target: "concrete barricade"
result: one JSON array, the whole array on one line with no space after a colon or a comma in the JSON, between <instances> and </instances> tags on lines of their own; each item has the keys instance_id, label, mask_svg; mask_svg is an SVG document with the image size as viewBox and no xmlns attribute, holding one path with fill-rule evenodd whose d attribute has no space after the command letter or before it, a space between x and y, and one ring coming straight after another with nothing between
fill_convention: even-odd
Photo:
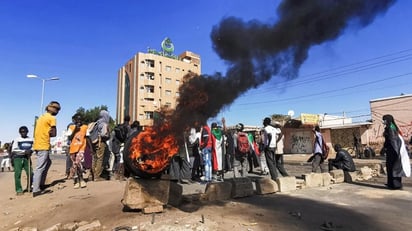
<instances>
[{"instance_id":1,"label":"concrete barricade","mask_svg":"<svg viewBox=\"0 0 412 231\"><path fill-rule=\"evenodd\" d=\"M329 172L332 177L332 179L335 184L338 183L343 183L344 181L344 174L343 170L339 169L335 169L337 170L333 170Z\"/></svg>"},{"instance_id":2,"label":"concrete barricade","mask_svg":"<svg viewBox=\"0 0 412 231\"><path fill-rule=\"evenodd\" d=\"M125 191L123 197L121 201L124 206L129 209L140 209L142 210L148 207L155 207L157 208L162 207L167 204L169 199L170 180L162 180L140 179L128 178L125 187Z\"/></svg>"},{"instance_id":3,"label":"concrete barricade","mask_svg":"<svg viewBox=\"0 0 412 231\"><path fill-rule=\"evenodd\" d=\"M286 177L278 177L276 181L279 187L279 191L282 192L292 191L296 190L296 178L293 176L290 176Z\"/></svg>"},{"instance_id":4,"label":"concrete barricade","mask_svg":"<svg viewBox=\"0 0 412 231\"><path fill-rule=\"evenodd\" d=\"M224 181L226 182L211 183L207 184L205 191L205 194L204 199L209 200L207 201L227 200L231 198L232 190L232 183L228 182Z\"/></svg>"},{"instance_id":5,"label":"concrete barricade","mask_svg":"<svg viewBox=\"0 0 412 231\"><path fill-rule=\"evenodd\" d=\"M233 198L237 198L250 196L254 194L254 191L252 182L250 178L233 178L225 181L226 183L226 181L232 184L232 193L231 193Z\"/></svg>"},{"instance_id":6,"label":"concrete barricade","mask_svg":"<svg viewBox=\"0 0 412 231\"><path fill-rule=\"evenodd\" d=\"M323 182L323 186L329 186L332 182L332 176L327 172L323 173L321 173L322 175Z\"/></svg>"},{"instance_id":7,"label":"concrete barricade","mask_svg":"<svg viewBox=\"0 0 412 231\"><path fill-rule=\"evenodd\" d=\"M256 189L256 193L260 195L274 193L278 191L279 191L278 183L274 181L270 178L266 177L262 178L259 178L259 179L255 181Z\"/></svg>"},{"instance_id":8,"label":"concrete barricade","mask_svg":"<svg viewBox=\"0 0 412 231\"><path fill-rule=\"evenodd\" d=\"M176 182L170 182L169 196L168 200L168 204L174 206L174 207L178 207L182 202L183 186L179 184Z\"/></svg>"},{"instance_id":9,"label":"concrete barricade","mask_svg":"<svg viewBox=\"0 0 412 231\"><path fill-rule=\"evenodd\" d=\"M318 187L323 186L323 175L320 173L311 173L309 174L304 174L303 177L306 183L306 187Z\"/></svg>"}]
</instances>

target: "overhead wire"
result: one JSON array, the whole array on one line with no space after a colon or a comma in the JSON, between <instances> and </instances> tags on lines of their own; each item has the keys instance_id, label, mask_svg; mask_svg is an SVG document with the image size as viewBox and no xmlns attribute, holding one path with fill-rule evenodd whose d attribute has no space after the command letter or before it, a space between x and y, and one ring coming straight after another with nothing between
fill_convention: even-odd
<instances>
[{"instance_id":1,"label":"overhead wire","mask_svg":"<svg viewBox=\"0 0 412 231\"><path fill-rule=\"evenodd\" d=\"M288 83L288 88L311 83L319 80L335 78L345 76L349 74L355 73L392 64L412 59L412 53L407 53L412 51L412 49L406 49L400 51L385 55L377 57L331 69L303 76L303 78L313 76L315 77L295 81L291 80L289 85ZM302 100L310 98L315 98L318 96L356 88L372 85L377 83L407 76L412 74L412 73L405 73L372 81L356 84L346 87L332 90L328 90L320 92L298 96L274 100L269 100L256 102L238 103L237 106L254 105L260 104L275 103L288 102L296 100ZM254 92L254 95L263 95L267 93L265 91L273 91L273 87L265 89L261 89L257 92ZM381 60L380 59L402 54L401 56L393 57L389 59ZM367 63L375 60L380 60L372 63ZM365 65L355 66L360 64L364 64ZM347 93L340 95L346 95ZM358 116L352 116L355 117L360 117ZM346 69L348 67L352 68Z\"/></svg>"}]
</instances>

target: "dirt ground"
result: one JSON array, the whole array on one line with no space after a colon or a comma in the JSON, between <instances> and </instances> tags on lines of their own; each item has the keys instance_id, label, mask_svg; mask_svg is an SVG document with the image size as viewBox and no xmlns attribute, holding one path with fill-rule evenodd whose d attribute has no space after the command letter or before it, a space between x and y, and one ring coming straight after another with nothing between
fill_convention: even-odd
<instances>
[{"instance_id":1,"label":"dirt ground","mask_svg":"<svg viewBox=\"0 0 412 231\"><path fill-rule=\"evenodd\" d=\"M11 230L17 227L36 227L40 230L44 230L57 224L65 224L73 222L99 220L102 225L102 230L112 230L120 226L127 226L132 227L136 230L235 230L256 231L279 230L406 230L412 226L412 222L408 215L412 204L412 188L410 183L405 184L404 190L398 191L388 190L382 186L385 178L375 178L370 181L351 184L342 183L325 187L300 189L292 192L259 195L243 198L217 202L206 202L195 199L190 194L204 191L204 186L197 184L183 185L185 196L184 203L177 208L167 205L163 213L149 214L144 214L140 212L125 212L121 203L126 181L110 181L88 182L87 188L79 189L73 189L73 181L64 181L64 156L52 156L53 163L49 172L48 181L53 192L33 198L31 194L26 193L22 196L15 196L13 172L0 172L0 230ZM301 165L286 165L287 170L296 175L305 167L303 162Z\"/></svg>"}]
</instances>

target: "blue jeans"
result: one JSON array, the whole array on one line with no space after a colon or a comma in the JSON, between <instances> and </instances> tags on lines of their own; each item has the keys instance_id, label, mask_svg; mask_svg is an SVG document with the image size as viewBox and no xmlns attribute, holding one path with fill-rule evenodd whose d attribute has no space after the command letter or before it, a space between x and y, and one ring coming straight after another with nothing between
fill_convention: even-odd
<instances>
[{"instance_id":1,"label":"blue jeans","mask_svg":"<svg viewBox=\"0 0 412 231\"><path fill-rule=\"evenodd\" d=\"M211 181L212 179L212 169L211 152L211 148L205 147L207 148L202 149L202 155L204 163L205 173L205 181Z\"/></svg>"},{"instance_id":2,"label":"blue jeans","mask_svg":"<svg viewBox=\"0 0 412 231\"><path fill-rule=\"evenodd\" d=\"M38 150L37 152L36 150L37 161L37 165L34 171L33 180L33 192L37 192L41 191L41 186L42 188L45 184L47 174L52 162L49 156L51 151L47 150Z\"/></svg>"}]
</instances>

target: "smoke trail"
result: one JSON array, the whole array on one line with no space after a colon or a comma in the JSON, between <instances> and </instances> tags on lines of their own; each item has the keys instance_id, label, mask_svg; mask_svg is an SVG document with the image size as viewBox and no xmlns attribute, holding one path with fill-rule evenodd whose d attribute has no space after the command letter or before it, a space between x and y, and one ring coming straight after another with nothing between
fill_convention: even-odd
<instances>
[{"instance_id":1,"label":"smoke trail","mask_svg":"<svg viewBox=\"0 0 412 231\"><path fill-rule=\"evenodd\" d=\"M314 45L333 40L339 37L349 25L357 25L361 27L369 25L379 14L383 14L390 6L394 4L396 0L284 0L279 6L277 10L280 19L274 24L264 24L256 20L245 22L238 18L230 17L223 19L220 24L213 27L211 34L214 49L219 56L230 65L225 77L219 74L188 78L180 89L180 94L177 107L172 119L175 128L183 128L192 124L196 121L204 123L208 118L215 117L222 108L229 105L238 97L251 88L255 88L276 76L282 76L290 79L298 76L299 68L308 57L308 50Z\"/></svg>"}]
</instances>

